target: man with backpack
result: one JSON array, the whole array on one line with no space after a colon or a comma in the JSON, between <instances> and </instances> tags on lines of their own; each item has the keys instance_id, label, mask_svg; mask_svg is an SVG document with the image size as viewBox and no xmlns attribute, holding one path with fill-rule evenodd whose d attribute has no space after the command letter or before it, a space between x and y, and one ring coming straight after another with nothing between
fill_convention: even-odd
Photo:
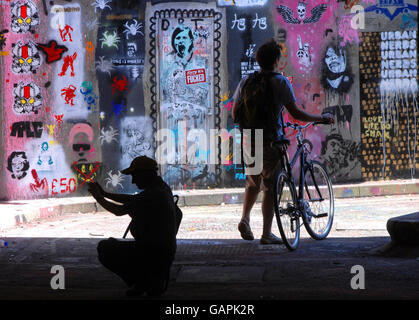
<instances>
[{"instance_id":1,"label":"man with backpack","mask_svg":"<svg viewBox=\"0 0 419 320\"><path fill-rule=\"evenodd\" d=\"M334 122L333 116L329 114L316 115L308 113L298 108L292 87L287 78L277 72L281 55L281 47L272 39L261 46L256 53L256 59L261 69L260 73L256 72L241 80L233 97L234 101L232 111L233 120L238 123L242 133L242 144L249 143L253 152L249 152L249 148L242 148L244 163L248 164L251 154L262 152L263 156L262 171L258 174L248 174L248 168L246 168L246 184L242 216L238 228L244 240L255 240L250 227L250 213L260 191L260 184L263 184L262 212L263 218L263 233L259 244L279 244L283 242L271 232L274 210L273 204L274 200L273 190L276 177L280 169L280 150L272 146L272 142L281 141L287 141L285 136L282 112L285 107L291 116L297 120L330 123ZM253 133L257 129L263 129L263 150L258 149L251 136L246 136L243 129L252 129Z\"/></svg>"},{"instance_id":2,"label":"man with backpack","mask_svg":"<svg viewBox=\"0 0 419 320\"><path fill-rule=\"evenodd\" d=\"M118 216L128 214L132 219L128 228L136 241L125 241L112 238L100 241L97 248L99 261L107 268L120 276L130 288L127 292L128 296L142 295L144 292L151 296L159 296L166 291L169 279L170 268L175 257L176 247L176 236L182 215L174 200L172 192L170 188L157 173L157 162L145 156L141 156L134 159L129 167L121 172L132 176L132 181L142 192L134 195L124 194L114 194L104 191L98 183L89 183L89 190L93 196L103 208ZM119 203L120 204L106 200L105 197Z\"/></svg>"}]
</instances>

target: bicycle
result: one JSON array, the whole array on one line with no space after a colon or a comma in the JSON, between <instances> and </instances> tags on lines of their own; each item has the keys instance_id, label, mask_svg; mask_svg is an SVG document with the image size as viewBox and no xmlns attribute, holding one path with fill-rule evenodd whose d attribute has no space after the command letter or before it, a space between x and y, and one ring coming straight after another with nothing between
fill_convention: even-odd
<instances>
[{"instance_id":1,"label":"bicycle","mask_svg":"<svg viewBox=\"0 0 419 320\"><path fill-rule=\"evenodd\" d=\"M288 122L285 126L298 131L296 136L297 144L297 149L290 164L288 157L287 147L291 142L287 139L273 143L281 150L281 160L282 168L277 177L276 183L274 186L274 205L276 218L281 237L286 247L291 251L295 250L298 246L300 237L300 218L312 239L321 240L326 238L330 231L332 226L334 214L334 198L332 184L327 172L322 163L315 160L307 160L308 155L312 149L312 145L310 141L304 138L302 130L312 125L319 124L314 122L310 122L303 126L296 124L292 124ZM299 157L300 161L300 167L299 169L298 194L292 171Z\"/></svg>"}]
</instances>

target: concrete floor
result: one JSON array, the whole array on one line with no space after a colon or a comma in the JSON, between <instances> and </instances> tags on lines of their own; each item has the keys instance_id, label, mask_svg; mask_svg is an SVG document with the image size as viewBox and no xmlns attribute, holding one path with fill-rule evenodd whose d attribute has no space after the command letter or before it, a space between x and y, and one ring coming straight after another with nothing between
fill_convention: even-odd
<instances>
[{"instance_id":1,"label":"concrete floor","mask_svg":"<svg viewBox=\"0 0 419 320\"><path fill-rule=\"evenodd\" d=\"M282 245L260 246L258 240L262 230L260 205L256 206L252 214L251 224L256 240L250 242L241 240L237 228L241 213L241 206L233 205L183 208L184 216L178 235L178 250L171 274L171 282L163 300L204 299L353 299L419 299L419 260L414 257L387 257L372 255L371 250L389 243L390 239L386 230L386 223L389 218L417 211L419 207L419 195L337 199L333 230L325 241L313 241L304 231L298 251L290 252ZM0 299L125 299L125 287L121 280L100 265L96 256L96 244L105 237L122 237L130 217L116 217L108 213L80 214L76 213L1 231L0 238L6 238L9 242L8 248L0 248ZM54 275L49 272L54 264L65 268L65 290L51 290L50 282ZM350 285L352 277L351 268L355 265L362 265L365 271L365 289L353 290Z\"/></svg>"}]
</instances>

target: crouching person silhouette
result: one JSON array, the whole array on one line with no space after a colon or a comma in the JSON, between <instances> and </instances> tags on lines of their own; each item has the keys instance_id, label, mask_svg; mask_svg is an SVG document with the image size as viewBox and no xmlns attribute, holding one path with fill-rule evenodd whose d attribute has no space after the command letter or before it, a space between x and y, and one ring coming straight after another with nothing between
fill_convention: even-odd
<instances>
[{"instance_id":1,"label":"crouching person silhouette","mask_svg":"<svg viewBox=\"0 0 419 320\"><path fill-rule=\"evenodd\" d=\"M161 296L166 290L168 285L170 269L175 256L176 248L176 235L180 222L176 217L178 208L174 201L172 192L170 188L157 173L157 162L145 156L134 158L129 168L120 171L124 174L131 175L133 184L144 191L136 195L114 194L104 191L98 183L89 183L89 191L101 206L117 216L128 215L132 218L129 229L135 240L131 241L118 240L113 238L100 241L97 248L99 261L107 268L121 277L130 288L126 292L128 296L139 296L145 293L150 296ZM104 198L110 199L121 204L119 205Z\"/></svg>"}]
</instances>

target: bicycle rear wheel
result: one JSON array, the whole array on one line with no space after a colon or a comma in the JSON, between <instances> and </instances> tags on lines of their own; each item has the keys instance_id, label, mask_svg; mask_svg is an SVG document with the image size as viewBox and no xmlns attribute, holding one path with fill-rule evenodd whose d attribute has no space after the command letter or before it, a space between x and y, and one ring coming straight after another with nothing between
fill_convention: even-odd
<instances>
[{"instance_id":1,"label":"bicycle rear wheel","mask_svg":"<svg viewBox=\"0 0 419 320\"><path fill-rule=\"evenodd\" d=\"M295 187L290 182L288 176L285 171L281 171L278 176L274 191L274 204L275 214L279 230L284 243L289 250L294 250L298 247L300 235L300 220L298 211L296 210L297 206Z\"/></svg>"},{"instance_id":2,"label":"bicycle rear wheel","mask_svg":"<svg viewBox=\"0 0 419 320\"><path fill-rule=\"evenodd\" d=\"M317 240L321 240L326 238L330 231L332 226L334 214L334 198L332 184L330 179L323 165L320 162L312 160L306 169L305 173L304 188L304 195L303 193L305 213L303 216L303 222L307 230L311 237Z\"/></svg>"}]
</instances>

